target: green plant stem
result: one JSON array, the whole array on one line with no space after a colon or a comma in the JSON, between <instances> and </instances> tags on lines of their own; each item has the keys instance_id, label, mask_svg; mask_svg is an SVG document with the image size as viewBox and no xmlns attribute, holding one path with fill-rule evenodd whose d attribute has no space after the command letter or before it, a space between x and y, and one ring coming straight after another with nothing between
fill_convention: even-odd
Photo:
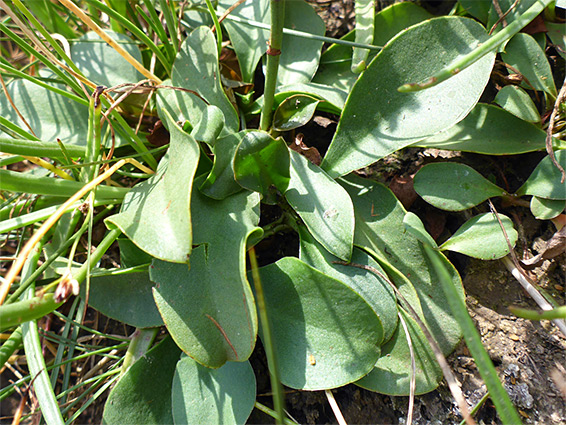
<instances>
[{"instance_id":1,"label":"green plant stem","mask_svg":"<svg viewBox=\"0 0 566 425\"><path fill-rule=\"evenodd\" d=\"M566 306L557 307L551 310L540 312L511 306L509 309L513 314L519 317L531 320L545 320L562 319L566 319Z\"/></svg>"},{"instance_id":2,"label":"green plant stem","mask_svg":"<svg viewBox=\"0 0 566 425\"><path fill-rule=\"evenodd\" d=\"M277 419L277 413L273 410L262 404L256 401L254 405L254 407L270 416L275 419ZM297 423L292 421L288 418L284 418L283 421L284 425L297 425Z\"/></svg>"},{"instance_id":3,"label":"green plant stem","mask_svg":"<svg viewBox=\"0 0 566 425\"><path fill-rule=\"evenodd\" d=\"M256 296L256 301L257 307L260 317L262 332L262 339L267 358L271 384L273 395L273 401L276 414L275 420L278 425L283 423L285 417L284 408L284 396L283 389L281 384L276 353L272 336L270 323L261 282L257 260L254 247L249 249L249 256L254 285Z\"/></svg>"},{"instance_id":4,"label":"green plant stem","mask_svg":"<svg viewBox=\"0 0 566 425\"><path fill-rule=\"evenodd\" d=\"M470 411L470 415L473 417L485 403L489 397L491 393L487 392L486 393L479 401ZM466 425L466 423L465 419L460 422L460 425Z\"/></svg>"},{"instance_id":5,"label":"green plant stem","mask_svg":"<svg viewBox=\"0 0 566 425\"><path fill-rule=\"evenodd\" d=\"M446 270L441 263L434 251L430 246L423 244L424 250L438 277L453 315L459 324L463 332L466 343L475 361L479 371L486 384L487 388L496 407L499 416L503 424L520 424L521 420L509 398L498 377L494 366L488 354L482 344L481 339L469 314L465 303L452 282L451 278Z\"/></svg>"},{"instance_id":6,"label":"green plant stem","mask_svg":"<svg viewBox=\"0 0 566 425\"><path fill-rule=\"evenodd\" d=\"M172 45L176 55L178 51L177 28L177 21L174 14L171 11L170 7L173 7L173 0L159 0L160 7L163 14L165 18L166 23L169 33L169 38L174 41Z\"/></svg>"},{"instance_id":7,"label":"green plant stem","mask_svg":"<svg viewBox=\"0 0 566 425\"><path fill-rule=\"evenodd\" d=\"M357 47L372 50L381 50L384 46L369 45L346 40L312 34L305 32L287 28L283 28L283 34L306 39L310 39L349 47ZM224 19L231 21L244 24L253 27L267 30L271 30L271 26L262 22L240 18L240 17L229 15ZM191 26L184 21L180 22L187 27Z\"/></svg>"},{"instance_id":8,"label":"green plant stem","mask_svg":"<svg viewBox=\"0 0 566 425\"><path fill-rule=\"evenodd\" d=\"M480 45L480 46L443 69L423 82L419 82L404 84L398 88L398 92L412 92L421 90L432 87L444 81L457 74L474 63L509 39L534 19L550 4L552 0L539 0L528 9L521 15L516 18L512 23Z\"/></svg>"},{"instance_id":9,"label":"green plant stem","mask_svg":"<svg viewBox=\"0 0 566 425\"><path fill-rule=\"evenodd\" d=\"M272 117L275 91L277 83L277 77L282 45L283 33L283 28L285 16L285 0L271 0L270 4L271 16L271 29L267 55L266 76L264 90L264 104L260 119L260 129L266 131L270 128Z\"/></svg>"},{"instance_id":10,"label":"green plant stem","mask_svg":"<svg viewBox=\"0 0 566 425\"><path fill-rule=\"evenodd\" d=\"M132 337L126 353L124 357L124 361L120 372L122 376L134 362L145 354L151 345L157 335L159 328L155 328L143 329L137 328Z\"/></svg>"},{"instance_id":11,"label":"green plant stem","mask_svg":"<svg viewBox=\"0 0 566 425\"><path fill-rule=\"evenodd\" d=\"M22 342L22 331L21 327L17 327L12 333L8 339L4 342L0 348L0 368L2 368L7 361L14 352L21 346Z\"/></svg>"}]
</instances>

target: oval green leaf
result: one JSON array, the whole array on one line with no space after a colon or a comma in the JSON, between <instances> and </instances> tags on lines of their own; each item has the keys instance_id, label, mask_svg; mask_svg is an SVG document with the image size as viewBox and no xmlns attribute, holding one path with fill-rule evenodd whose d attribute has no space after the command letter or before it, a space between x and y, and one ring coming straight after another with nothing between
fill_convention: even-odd
<instances>
[{"instance_id":1,"label":"oval green leaf","mask_svg":"<svg viewBox=\"0 0 566 425\"><path fill-rule=\"evenodd\" d=\"M541 198L560 200L566 199L566 189L561 181L562 175L560 171L552 162L550 156L546 155L540 162L524 184L517 192L518 196L529 195L537 196ZM556 161L566 169L566 150L559 150L555 152Z\"/></svg>"},{"instance_id":2,"label":"oval green leaf","mask_svg":"<svg viewBox=\"0 0 566 425\"><path fill-rule=\"evenodd\" d=\"M440 209L451 211L461 211L472 207L490 198L504 195L505 191L489 181L472 168L466 165L457 163L433 163L425 166L415 175L414 182L415 191L427 202Z\"/></svg>"},{"instance_id":3,"label":"oval green leaf","mask_svg":"<svg viewBox=\"0 0 566 425\"><path fill-rule=\"evenodd\" d=\"M162 326L163 322L155 304L152 294L152 289L155 285L150 280L147 272L132 273L102 276L95 276L91 278L90 290L88 299L89 305L108 317L135 327L141 328ZM81 293L84 299L84 285L81 285Z\"/></svg>"},{"instance_id":4,"label":"oval green leaf","mask_svg":"<svg viewBox=\"0 0 566 425\"><path fill-rule=\"evenodd\" d=\"M308 161L305 157L291 150L291 167L290 171L291 177L285 196L289 203L305 223L307 227L316 240L324 246L329 252L343 260L349 261L352 253L354 226L354 214L352 202L347 192L321 169Z\"/></svg>"},{"instance_id":5,"label":"oval green leaf","mask_svg":"<svg viewBox=\"0 0 566 425\"><path fill-rule=\"evenodd\" d=\"M154 257L167 261L187 263L192 247L192 236L190 202L194 175L197 169L200 152L198 142L171 121L169 125L171 141L167 154L160 162L156 174L147 180L138 184L127 194L119 214L109 217L106 222L117 227L140 248Z\"/></svg>"},{"instance_id":6,"label":"oval green leaf","mask_svg":"<svg viewBox=\"0 0 566 425\"><path fill-rule=\"evenodd\" d=\"M474 217L462 225L454 234L454 235L440 246L440 250L448 250L458 252L476 258L487 260L491 260L501 258L509 253L509 247L500 224L496 217L491 213L485 213ZM511 246L514 246L518 237L518 232L514 229L512 221L507 216L498 214L504 227Z\"/></svg>"},{"instance_id":7,"label":"oval green leaf","mask_svg":"<svg viewBox=\"0 0 566 425\"><path fill-rule=\"evenodd\" d=\"M282 138L274 139L267 133L260 131L249 131L242 139L237 148L233 165L235 176L235 180L244 188L261 193L262 195L266 196L271 186L274 186L282 192L285 192L289 184L290 176L290 163L289 150Z\"/></svg>"},{"instance_id":8,"label":"oval green leaf","mask_svg":"<svg viewBox=\"0 0 566 425\"><path fill-rule=\"evenodd\" d=\"M315 240L305 227L299 226L300 242L300 260L327 275L340 281L354 290L370 305L379 318L383 328L383 341L378 344L389 340L397 326L397 307L395 294L388 283L381 277L358 268L333 263L339 259L328 252ZM373 267L385 276L386 274L375 260L366 253L358 248L354 248L351 263Z\"/></svg>"},{"instance_id":9,"label":"oval green leaf","mask_svg":"<svg viewBox=\"0 0 566 425\"><path fill-rule=\"evenodd\" d=\"M464 120L447 130L443 131L436 135L413 144L413 146L449 150L472 152L491 155L508 155L525 153L545 149L545 143L546 133L540 128L519 118L496 106L484 104L478 104ZM566 147L566 143L554 139L554 146L560 145Z\"/></svg>"},{"instance_id":10,"label":"oval green leaf","mask_svg":"<svg viewBox=\"0 0 566 425\"><path fill-rule=\"evenodd\" d=\"M431 332L445 354L450 353L461 339L460 327L452 315L443 290L436 284L438 277L432 268L421 242L411 234L405 231L403 221L406 211L390 190L381 184L353 175L339 181L350 195L353 202L356 221L354 244L366 251L377 260L403 295L429 326ZM463 294L462 283L457 271L441 252L436 252L458 291Z\"/></svg>"},{"instance_id":11,"label":"oval green leaf","mask_svg":"<svg viewBox=\"0 0 566 425\"><path fill-rule=\"evenodd\" d=\"M308 123L312 117L320 100L310 96L300 94L296 95L292 95L279 104L273 116L273 128L278 131L288 131L302 126Z\"/></svg>"},{"instance_id":12,"label":"oval green leaf","mask_svg":"<svg viewBox=\"0 0 566 425\"><path fill-rule=\"evenodd\" d=\"M171 405L171 388L177 362L181 353L171 338L167 338L150 350L130 367L110 393L105 405L103 415L103 423L110 425L135 424L173 424Z\"/></svg>"},{"instance_id":13,"label":"oval green leaf","mask_svg":"<svg viewBox=\"0 0 566 425\"><path fill-rule=\"evenodd\" d=\"M523 33L517 33L506 45L505 50L502 54L502 60L507 64L512 66L526 78L530 84L522 81L521 86L525 88L538 90L546 92L555 98L557 96L557 92L550 66L545 53L531 35Z\"/></svg>"},{"instance_id":14,"label":"oval green leaf","mask_svg":"<svg viewBox=\"0 0 566 425\"><path fill-rule=\"evenodd\" d=\"M216 42L214 36L209 28L203 26L196 29L186 38L181 47L173 65L171 81L173 86L188 89L196 92L210 104L218 107L223 112L227 131L237 131L239 127L238 115L234 107L227 97L221 84ZM186 102L200 109L205 105L203 101L194 101L194 94L179 92L171 93L167 91L180 103ZM196 120L190 120L193 125L201 119ZM169 107L167 102L163 102L165 108ZM177 115L172 115L177 120ZM183 107L179 108L184 111Z\"/></svg>"},{"instance_id":15,"label":"oval green leaf","mask_svg":"<svg viewBox=\"0 0 566 425\"><path fill-rule=\"evenodd\" d=\"M419 240L421 243L426 244L434 248L437 248L437 245L435 241L432 237L426 230L420 218L415 214L411 212L407 212L403 220L403 224L406 231Z\"/></svg>"},{"instance_id":16,"label":"oval green leaf","mask_svg":"<svg viewBox=\"0 0 566 425\"><path fill-rule=\"evenodd\" d=\"M380 323L372 308L352 289L340 282L314 269L296 258L286 257L275 263L259 269L265 296L266 308L271 322L274 344L278 360L282 383L292 388L310 390L319 390L339 387L360 379L372 369L379 356L380 351L377 342L382 336Z\"/></svg>"},{"instance_id":17,"label":"oval green leaf","mask_svg":"<svg viewBox=\"0 0 566 425\"><path fill-rule=\"evenodd\" d=\"M153 292L155 301L168 330L180 348L199 363L209 367L218 368L228 360L245 361L254 349L257 331L257 316L252 292L246 277L245 266L246 242L250 234L256 230L259 219L259 195L251 192L240 192L221 201L211 199L194 190L192 200L194 237L193 242L196 246L190 258L190 264L176 264L155 260L150 269L150 277L157 284Z\"/></svg>"},{"instance_id":18,"label":"oval green leaf","mask_svg":"<svg viewBox=\"0 0 566 425\"><path fill-rule=\"evenodd\" d=\"M74 63L83 73L87 78L98 85L112 87L124 83L136 83L145 78L128 61L113 48L105 42L94 32L88 32L75 43L71 47L71 57ZM126 35L107 30L104 32L117 42L135 59L142 64L142 56L139 47Z\"/></svg>"},{"instance_id":19,"label":"oval green leaf","mask_svg":"<svg viewBox=\"0 0 566 425\"><path fill-rule=\"evenodd\" d=\"M321 165L333 178L371 164L400 149L452 126L464 118L476 104L490 76L495 54L490 53L457 75L429 89L413 93L400 93L396 88L408 82L423 80L474 49L480 43L488 38L484 28L474 20L457 17L441 17L418 24L400 33L378 54L355 84L346 103L336 134Z\"/></svg>"},{"instance_id":20,"label":"oval green leaf","mask_svg":"<svg viewBox=\"0 0 566 425\"><path fill-rule=\"evenodd\" d=\"M537 123L540 122L541 118L535 105L531 98L524 90L517 86L511 85L506 85L497 94L493 101L509 112L522 120L533 123ZM504 127L503 126L500 122L500 127Z\"/></svg>"},{"instance_id":21,"label":"oval green leaf","mask_svg":"<svg viewBox=\"0 0 566 425\"><path fill-rule=\"evenodd\" d=\"M254 373L249 362L236 363L230 362L218 369L210 369L198 364L192 358L184 356L177 364L172 386L172 407L175 424L245 424L254 406L256 395L256 381Z\"/></svg>"},{"instance_id":22,"label":"oval green leaf","mask_svg":"<svg viewBox=\"0 0 566 425\"><path fill-rule=\"evenodd\" d=\"M542 220L547 220L552 219L564 212L566 205L565 200L556 200L541 198L536 196L532 196L530 204L530 209L532 213L537 219Z\"/></svg>"},{"instance_id":23,"label":"oval green leaf","mask_svg":"<svg viewBox=\"0 0 566 425\"><path fill-rule=\"evenodd\" d=\"M373 370L355 384L366 389L384 394L399 396L407 396L409 392L411 372L411 356L407 340L407 336L400 322L392 338L382 346L382 353ZM442 372L428 343L422 331L414 319L401 308L398 308L407 326L413 347L416 368L415 373L416 383L415 394L423 394L431 391L438 387L439 383L443 376Z\"/></svg>"},{"instance_id":24,"label":"oval green leaf","mask_svg":"<svg viewBox=\"0 0 566 425\"><path fill-rule=\"evenodd\" d=\"M289 84L306 83L310 82L316 71L319 63L323 42L315 39L309 39L288 34L283 34L283 36L277 81L277 85L281 86ZM321 36L324 36L326 30L324 22L318 15L310 4L303 0L295 0L285 8L284 27Z\"/></svg>"}]
</instances>

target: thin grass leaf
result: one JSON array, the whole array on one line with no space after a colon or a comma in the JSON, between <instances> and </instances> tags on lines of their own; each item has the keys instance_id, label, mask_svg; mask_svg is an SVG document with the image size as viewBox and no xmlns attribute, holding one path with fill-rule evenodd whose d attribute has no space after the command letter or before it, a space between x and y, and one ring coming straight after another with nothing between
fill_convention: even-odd
<instances>
[{"instance_id":1,"label":"thin grass leaf","mask_svg":"<svg viewBox=\"0 0 566 425\"><path fill-rule=\"evenodd\" d=\"M172 63L172 59L167 59L157 45L141 30L131 21L113 9L100 2L97 0L85 0L90 4L106 14L121 25L131 31L132 35L136 37L150 49L161 63L169 76L171 71ZM139 14L143 13L143 11L138 10ZM151 12L154 8L149 8ZM147 23L151 25L151 21Z\"/></svg>"},{"instance_id":2,"label":"thin grass leaf","mask_svg":"<svg viewBox=\"0 0 566 425\"><path fill-rule=\"evenodd\" d=\"M440 283L446 295L446 298L453 314L457 319L463 332L466 343L484 380L502 422L506 424L520 424L521 420L509 398L507 393L500 382L492 362L482 343L478 332L469 314L464 301L454 286L450 277L440 262L433 249L426 245L423 246L428 258L439 277Z\"/></svg>"}]
</instances>

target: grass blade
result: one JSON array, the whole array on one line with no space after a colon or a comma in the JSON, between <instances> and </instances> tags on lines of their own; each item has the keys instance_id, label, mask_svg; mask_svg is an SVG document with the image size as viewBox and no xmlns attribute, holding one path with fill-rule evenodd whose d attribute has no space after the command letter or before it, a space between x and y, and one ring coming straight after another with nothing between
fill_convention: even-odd
<instances>
[{"instance_id":1,"label":"grass blade","mask_svg":"<svg viewBox=\"0 0 566 425\"><path fill-rule=\"evenodd\" d=\"M437 274L440 278L440 282L448 300L452 313L460 325L462 329L466 343L475 361L480 373L486 384L488 390L495 405L502 423L507 424L520 424L521 420L509 398L498 377L494 366L488 354L482 344L481 339L467 310L464 300L460 297L449 276L431 247L423 245L426 253Z\"/></svg>"}]
</instances>

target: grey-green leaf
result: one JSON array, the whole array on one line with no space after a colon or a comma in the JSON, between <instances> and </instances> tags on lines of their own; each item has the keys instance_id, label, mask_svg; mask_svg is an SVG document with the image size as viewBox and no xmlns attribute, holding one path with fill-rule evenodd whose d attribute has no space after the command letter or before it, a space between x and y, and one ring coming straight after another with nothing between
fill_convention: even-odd
<instances>
[{"instance_id":1,"label":"grey-green leaf","mask_svg":"<svg viewBox=\"0 0 566 425\"><path fill-rule=\"evenodd\" d=\"M438 208L450 211L461 211L472 207L490 198L504 195L505 191L489 181L471 167L458 163L433 163L425 166L415 175L414 182L415 191L427 202Z\"/></svg>"},{"instance_id":2,"label":"grey-green leaf","mask_svg":"<svg viewBox=\"0 0 566 425\"><path fill-rule=\"evenodd\" d=\"M495 54L491 52L457 75L429 89L413 93L401 93L396 89L404 83L423 80L472 50L488 37L482 25L470 19L457 17L441 17L418 24L400 33L378 54L355 84L346 103L336 134L321 165L333 178L368 165L402 148L452 126L464 118L476 104L490 76Z\"/></svg>"},{"instance_id":3,"label":"grey-green leaf","mask_svg":"<svg viewBox=\"0 0 566 425\"><path fill-rule=\"evenodd\" d=\"M289 84L306 83L310 82L316 71L319 63L323 42L316 40L293 36L288 34L284 34L282 43L278 75L277 78L278 87ZM318 35L323 36L325 32L325 25L321 18L317 15L312 6L303 0L295 0L285 8L285 27Z\"/></svg>"},{"instance_id":4,"label":"grey-green leaf","mask_svg":"<svg viewBox=\"0 0 566 425\"><path fill-rule=\"evenodd\" d=\"M264 291L267 311L271 322L274 343L283 384L295 389L318 390L339 387L360 379L372 369L379 356L380 351L377 342L381 336L381 325L372 308L352 289L340 282L314 269L296 258L285 257L276 263L260 268L260 276Z\"/></svg>"},{"instance_id":5,"label":"grey-green leaf","mask_svg":"<svg viewBox=\"0 0 566 425\"><path fill-rule=\"evenodd\" d=\"M237 131L239 127L239 120L236 110L226 95L221 85L216 42L214 36L208 27L199 27L192 32L183 43L175 60L172 70L172 85L195 91L209 103L218 107L223 112L227 131ZM195 95L185 93L175 94L175 98L191 97ZM194 126L198 120L192 120L191 122ZM203 104L197 101L198 106ZM177 115L172 115L177 119Z\"/></svg>"},{"instance_id":6,"label":"grey-green leaf","mask_svg":"<svg viewBox=\"0 0 566 425\"><path fill-rule=\"evenodd\" d=\"M478 104L465 119L454 126L433 136L413 144L415 146L448 150L454 150L494 155L508 155L524 153L545 149L545 143L546 133L538 127L521 119L494 105ZM566 147L566 143L554 139L554 145Z\"/></svg>"},{"instance_id":7,"label":"grey-green leaf","mask_svg":"<svg viewBox=\"0 0 566 425\"><path fill-rule=\"evenodd\" d=\"M166 339L150 350L130 367L110 393L105 405L103 415L103 423L110 425L137 424L173 424L173 418L171 408L171 387L177 362L181 352L170 337Z\"/></svg>"},{"instance_id":8,"label":"grey-green leaf","mask_svg":"<svg viewBox=\"0 0 566 425\"><path fill-rule=\"evenodd\" d=\"M88 299L89 305L108 317L135 327L141 328L162 326L163 322L153 299L152 289L155 285L150 280L147 272L138 272L134 273L120 274L105 276L95 276L91 278L90 291ZM81 288L84 297L84 284Z\"/></svg>"},{"instance_id":9,"label":"grey-green leaf","mask_svg":"<svg viewBox=\"0 0 566 425\"><path fill-rule=\"evenodd\" d=\"M552 219L564 212L566 205L565 200L557 200L541 198L536 196L532 196L530 204L530 209L532 213L537 219L542 220L547 220Z\"/></svg>"},{"instance_id":10,"label":"grey-green leaf","mask_svg":"<svg viewBox=\"0 0 566 425\"><path fill-rule=\"evenodd\" d=\"M272 185L283 192L287 189L289 182L290 168L289 150L282 138L274 139L268 133L260 131L251 131L245 134L238 146L234 157L233 164L235 179L241 186L247 189L258 192L265 196L267 195Z\"/></svg>"},{"instance_id":11,"label":"grey-green leaf","mask_svg":"<svg viewBox=\"0 0 566 425\"><path fill-rule=\"evenodd\" d=\"M406 232L403 223L406 211L390 190L380 184L370 180L351 175L339 181L350 195L354 205L356 224L354 244L362 248L375 258L416 311L424 317L434 337L445 354L452 351L461 338L461 331L458 324L452 316L443 291L436 283L438 278L431 268L427 257L425 256L422 243L410 233ZM436 253L458 291L463 294L462 283L457 271L441 252Z\"/></svg>"},{"instance_id":12,"label":"grey-green leaf","mask_svg":"<svg viewBox=\"0 0 566 425\"><path fill-rule=\"evenodd\" d=\"M527 195L537 196L541 198L560 200L566 199L566 189L564 185L561 181L562 175L560 171L552 162L550 156L546 155L541 161L526 181L516 193L520 196ZM564 168L566 168L566 150L559 150L555 152L556 161Z\"/></svg>"},{"instance_id":13,"label":"grey-green leaf","mask_svg":"<svg viewBox=\"0 0 566 425\"><path fill-rule=\"evenodd\" d=\"M311 119L319 102L319 100L311 96L301 94L297 94L289 97L279 104L273 116L273 129L277 131L288 131L302 126L308 123Z\"/></svg>"},{"instance_id":14,"label":"grey-green leaf","mask_svg":"<svg viewBox=\"0 0 566 425\"><path fill-rule=\"evenodd\" d=\"M456 231L453 236L440 246L440 250L448 250L458 252L476 258L487 260L491 260L501 258L510 253L509 252L508 244L497 218L491 213L484 213L476 216L469 220ZM518 236L517 232L513 227L513 223L507 216L498 214L504 227L511 246L515 245Z\"/></svg>"},{"instance_id":15,"label":"grey-green leaf","mask_svg":"<svg viewBox=\"0 0 566 425\"><path fill-rule=\"evenodd\" d=\"M299 226L300 242L300 259L323 273L344 283L355 291L372 307L375 313L379 318L383 327L383 342L389 341L397 326L398 320L396 298L394 293L389 284L382 277L359 268L335 263L339 259L328 252L312 236L304 226ZM385 277L386 274L377 262L365 252L355 247L352 254L351 262L360 265L370 266L377 270Z\"/></svg>"},{"instance_id":16,"label":"grey-green leaf","mask_svg":"<svg viewBox=\"0 0 566 425\"><path fill-rule=\"evenodd\" d=\"M245 424L254 406L256 395L256 382L254 373L249 362L235 363L230 361L218 369L211 369L200 365L189 357L183 356L177 364L172 386L172 407L175 424Z\"/></svg>"},{"instance_id":17,"label":"grey-green leaf","mask_svg":"<svg viewBox=\"0 0 566 425\"><path fill-rule=\"evenodd\" d=\"M321 169L308 161L305 157L291 150L291 166L290 170L291 178L285 196L289 203L302 219L313 236L320 243L332 254L348 262L352 253L354 226L354 214L352 202L347 192Z\"/></svg>"},{"instance_id":18,"label":"grey-green leaf","mask_svg":"<svg viewBox=\"0 0 566 425\"><path fill-rule=\"evenodd\" d=\"M411 370L411 356L407 340L407 336L400 322L394 334L390 340L382 346L382 354L372 371L360 380L355 383L366 389L389 395L405 396L409 394ZM442 377L442 372L422 331L414 319L401 308L399 308L408 328L415 356L416 373L415 375L416 381L415 394L422 394L432 391L437 387Z\"/></svg>"},{"instance_id":19,"label":"grey-green leaf","mask_svg":"<svg viewBox=\"0 0 566 425\"><path fill-rule=\"evenodd\" d=\"M411 212L407 212L403 220L403 224L407 232L411 234L421 242L421 243L426 244L434 248L437 248L437 244L432 237L426 230L423 223L417 215Z\"/></svg>"},{"instance_id":20,"label":"grey-green leaf","mask_svg":"<svg viewBox=\"0 0 566 425\"><path fill-rule=\"evenodd\" d=\"M556 98L557 92L550 66L545 53L531 35L523 33L517 33L506 45L505 50L502 54L502 60L507 64L512 66L526 78L530 84L523 82L522 87L544 91Z\"/></svg>"},{"instance_id":21,"label":"grey-green leaf","mask_svg":"<svg viewBox=\"0 0 566 425\"><path fill-rule=\"evenodd\" d=\"M108 87L112 87L124 83L136 83L145 77L140 73L113 48L104 41L94 32L88 32L79 38L78 42L72 44L71 49L71 57L74 63L83 73L87 78L98 85L102 85ZM128 36L111 31L104 31L110 36L133 57L139 62L142 63L142 56L139 48Z\"/></svg>"},{"instance_id":22,"label":"grey-green leaf","mask_svg":"<svg viewBox=\"0 0 566 425\"><path fill-rule=\"evenodd\" d=\"M229 35L240 65L243 81L253 83L254 72L261 57L266 52L269 35L268 30L253 27L240 22L235 22L229 19L232 15L237 18L259 22L269 25L270 21L269 4L269 0L247 0L233 10L229 16L223 23ZM218 6L218 13L223 13L235 3L231 0L220 0Z\"/></svg>"},{"instance_id":23,"label":"grey-green leaf","mask_svg":"<svg viewBox=\"0 0 566 425\"><path fill-rule=\"evenodd\" d=\"M166 156L161 160L156 174L147 180L138 184L127 194L119 214L110 217L105 221L119 228L140 248L154 257L167 261L187 263L192 247L192 236L190 202L194 175L197 168L200 153L198 144L194 139L171 121L169 128L171 135L170 147Z\"/></svg>"},{"instance_id":24,"label":"grey-green leaf","mask_svg":"<svg viewBox=\"0 0 566 425\"><path fill-rule=\"evenodd\" d=\"M199 191L194 191L192 200L194 237L193 243L198 246L193 250L189 265L155 261L150 269L151 279L157 283L154 293L154 299L169 331L181 349L202 365L217 368L229 360L244 361L249 357L255 345L257 330L257 319L253 295L246 277L245 266L246 240L256 230L259 219L259 197L257 193L243 191L219 201L208 198Z\"/></svg>"},{"instance_id":25,"label":"grey-green leaf","mask_svg":"<svg viewBox=\"0 0 566 425\"><path fill-rule=\"evenodd\" d=\"M537 109L534 103L528 94L524 90L517 86L513 85L506 85L497 94L494 101L504 109L516 116L522 120L533 123L538 123L541 119Z\"/></svg>"}]
</instances>

